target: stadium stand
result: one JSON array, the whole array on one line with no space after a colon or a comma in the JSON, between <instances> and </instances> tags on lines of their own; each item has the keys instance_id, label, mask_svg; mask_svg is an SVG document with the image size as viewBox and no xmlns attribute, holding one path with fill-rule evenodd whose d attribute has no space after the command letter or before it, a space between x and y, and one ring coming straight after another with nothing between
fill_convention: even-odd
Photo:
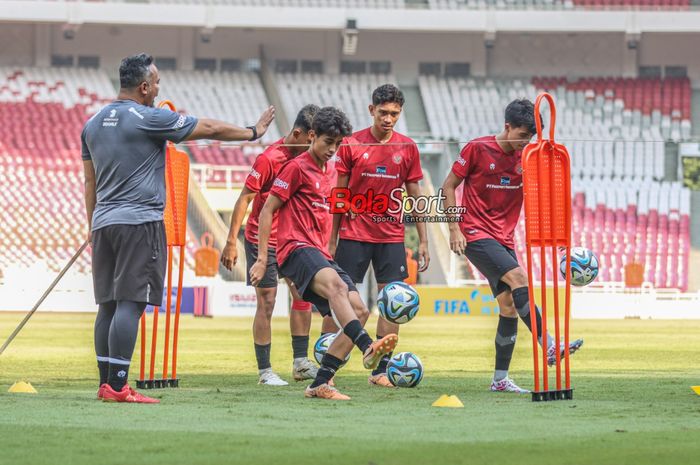
<instances>
[{"instance_id":1,"label":"stadium stand","mask_svg":"<svg viewBox=\"0 0 700 465\"><path fill-rule=\"evenodd\" d=\"M639 80L603 78L585 79L570 83L563 79L533 79L531 83L520 80L504 80L442 79L422 76L420 83L430 125L437 136L465 141L481 135L496 133L502 124L502 110L508 102L523 95L533 95L540 89L550 89L558 103L557 138L568 146L572 159L573 221L574 243L594 250L600 257L601 282L621 282L623 265L632 262L645 264L645 280L657 287L687 289L690 242L689 224L690 192L679 183L664 183L664 139L679 140L690 136L690 85L687 79ZM525 264L524 223L522 218L515 235L520 261ZM539 255L532 260L539 277ZM475 268L469 265L474 276L481 276ZM548 280L553 277L548 269Z\"/></svg>"},{"instance_id":2,"label":"stadium stand","mask_svg":"<svg viewBox=\"0 0 700 465\"><path fill-rule=\"evenodd\" d=\"M83 188L82 162L80 156L80 133L87 118L115 96L115 91L107 75L102 71L83 69L62 68L17 70L0 68L0 186L0 210L2 214L0 225L0 268L15 266L29 267L41 263L54 272L60 269L85 239L86 227ZM89 271L90 255L86 253L81 256L76 264L76 270L84 273ZM188 265L193 265L192 254L197 242L189 240L187 250Z\"/></svg>"},{"instance_id":3,"label":"stadium stand","mask_svg":"<svg viewBox=\"0 0 700 465\"><path fill-rule=\"evenodd\" d=\"M431 9L572 9L576 8L595 9L686 9L690 7L690 0L684 0L572 0L428 0Z\"/></svg>"},{"instance_id":4,"label":"stadium stand","mask_svg":"<svg viewBox=\"0 0 700 465\"><path fill-rule=\"evenodd\" d=\"M405 8L405 0L150 0L151 3L173 3L192 4L201 3L209 5L253 6L256 7L316 7L339 8L381 8L386 9Z\"/></svg>"},{"instance_id":5,"label":"stadium stand","mask_svg":"<svg viewBox=\"0 0 700 465\"><path fill-rule=\"evenodd\" d=\"M182 71L176 72L163 71L162 80L168 84L163 86L161 97L169 99L176 103L178 110L199 116L219 119L237 124L254 124L262 111L268 106L269 102L259 77L256 73L237 72ZM214 186L229 186L242 183L255 158L262 150L261 145L253 144L240 146L222 144L218 142L200 141L186 145L194 163L210 165L206 170L196 170L198 179ZM276 125L272 125L261 141L269 143L281 137ZM224 170L216 165L228 165ZM199 176L202 172L206 173L204 177Z\"/></svg>"},{"instance_id":6,"label":"stadium stand","mask_svg":"<svg viewBox=\"0 0 700 465\"><path fill-rule=\"evenodd\" d=\"M332 105L341 108L349 118L354 130L363 129L371 125L372 121L368 111L368 106L371 102L372 91L381 84L397 82L395 76L382 74L348 74L276 73L277 86L287 115L295 115L299 109L310 102L321 106ZM396 128L399 133L407 134L405 117L400 119Z\"/></svg>"},{"instance_id":7,"label":"stadium stand","mask_svg":"<svg viewBox=\"0 0 700 465\"><path fill-rule=\"evenodd\" d=\"M85 239L85 221L82 197L82 169L79 134L88 115L95 112L106 100L113 98L114 90L105 73L93 70L63 69L0 69L0 184L5 187L0 192L0 209L3 213L3 220L0 224L2 247L0 251L0 268L16 263L27 267L41 261L51 270L58 270ZM77 264L78 270L85 272L89 266L89 255L83 254Z\"/></svg>"}]
</instances>

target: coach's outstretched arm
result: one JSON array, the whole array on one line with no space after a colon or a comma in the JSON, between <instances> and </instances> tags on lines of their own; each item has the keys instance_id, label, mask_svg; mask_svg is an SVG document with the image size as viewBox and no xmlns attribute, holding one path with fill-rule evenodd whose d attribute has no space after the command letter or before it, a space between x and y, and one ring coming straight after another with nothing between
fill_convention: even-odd
<instances>
[{"instance_id":1,"label":"coach's outstretched arm","mask_svg":"<svg viewBox=\"0 0 700 465\"><path fill-rule=\"evenodd\" d=\"M456 203L456 197L455 192L457 187L462 183L463 179L459 178L454 172L450 171L442 186L444 197L443 206L444 212L455 211ZM459 222L455 221L449 223L450 239L450 247L451 251L459 255L463 255L467 246L467 242L465 237L461 231L459 226ZM453 214L453 216L459 216L459 214ZM451 216L447 212L446 216Z\"/></svg>"},{"instance_id":2,"label":"coach's outstretched arm","mask_svg":"<svg viewBox=\"0 0 700 465\"><path fill-rule=\"evenodd\" d=\"M258 238L258 256L257 260L250 269L250 280L252 285L255 286L262 280L266 272L268 256L268 247L274 214L283 204L283 200L270 193L261 211L259 219Z\"/></svg>"},{"instance_id":3,"label":"coach's outstretched arm","mask_svg":"<svg viewBox=\"0 0 700 465\"><path fill-rule=\"evenodd\" d=\"M232 124L213 119L203 118L199 119L195 127L186 139L187 140L210 139L224 141L238 141L255 140L263 136L267 131L275 116L275 110L273 106L269 106L261 115L255 126L242 128Z\"/></svg>"}]
</instances>

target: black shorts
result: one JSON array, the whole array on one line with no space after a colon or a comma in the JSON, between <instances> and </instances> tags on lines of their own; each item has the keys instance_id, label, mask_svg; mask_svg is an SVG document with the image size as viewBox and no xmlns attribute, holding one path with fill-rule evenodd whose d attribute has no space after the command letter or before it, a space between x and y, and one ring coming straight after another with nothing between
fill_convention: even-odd
<instances>
[{"instance_id":1,"label":"black shorts","mask_svg":"<svg viewBox=\"0 0 700 465\"><path fill-rule=\"evenodd\" d=\"M125 300L158 306L162 304L167 258L167 247L165 227L162 220L138 225L110 225L92 232L92 269L95 299L97 304L113 301Z\"/></svg>"},{"instance_id":2,"label":"black shorts","mask_svg":"<svg viewBox=\"0 0 700 465\"><path fill-rule=\"evenodd\" d=\"M311 289L310 285L314 277L321 269L330 267L335 270L348 287L348 291L357 291L357 289L348 275L335 261L329 260L317 249L313 247L306 247L296 249L289 255L284 263L279 269L281 275L291 280L304 301L309 302L316 306L322 316L330 316L330 308L328 300L318 295Z\"/></svg>"},{"instance_id":3,"label":"black shorts","mask_svg":"<svg viewBox=\"0 0 700 465\"><path fill-rule=\"evenodd\" d=\"M402 281L408 277L405 246L403 243L373 243L350 240L340 239L336 250L335 259L340 267L347 272L355 283L362 283L371 261L378 284L386 284L396 281Z\"/></svg>"},{"instance_id":4,"label":"black shorts","mask_svg":"<svg viewBox=\"0 0 700 465\"><path fill-rule=\"evenodd\" d=\"M469 260L487 279L491 288L494 297L505 291L510 290L509 286L500 280L504 275L510 271L520 266L517 260L516 254L514 250L503 245L493 239L480 239L472 242L468 242L466 249L466 255Z\"/></svg>"},{"instance_id":5,"label":"black shorts","mask_svg":"<svg viewBox=\"0 0 700 465\"><path fill-rule=\"evenodd\" d=\"M278 286L278 268L276 256L276 250L272 248L268 248L267 263L265 274L257 287L262 288L273 288ZM246 278L247 285L251 286L250 275L250 269L257 260L258 256L258 245L250 242L246 238L244 245L247 263Z\"/></svg>"}]
</instances>

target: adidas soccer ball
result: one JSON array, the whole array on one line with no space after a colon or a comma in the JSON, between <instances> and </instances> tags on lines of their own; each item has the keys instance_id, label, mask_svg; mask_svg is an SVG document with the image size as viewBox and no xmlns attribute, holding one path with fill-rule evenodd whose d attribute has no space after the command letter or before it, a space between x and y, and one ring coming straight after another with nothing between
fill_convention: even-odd
<instances>
[{"instance_id":1,"label":"adidas soccer ball","mask_svg":"<svg viewBox=\"0 0 700 465\"><path fill-rule=\"evenodd\" d=\"M387 320L394 323L401 324L408 322L415 317L419 309L419 296L416 290L406 283L397 281L387 284L380 292L377 299L377 302L380 315Z\"/></svg>"},{"instance_id":2,"label":"adidas soccer ball","mask_svg":"<svg viewBox=\"0 0 700 465\"><path fill-rule=\"evenodd\" d=\"M599 272L599 261L595 253L588 249L583 247L573 247L571 250L571 283L575 286L586 286L595 280ZM566 279L566 256L564 255L560 261L560 271L563 278Z\"/></svg>"},{"instance_id":3,"label":"adidas soccer ball","mask_svg":"<svg viewBox=\"0 0 700 465\"><path fill-rule=\"evenodd\" d=\"M314 345L314 349L313 351L315 360L320 364L323 357L332 343L336 337L338 333L326 333L321 335ZM351 353L348 353L343 364L344 365L350 358Z\"/></svg>"},{"instance_id":4,"label":"adidas soccer ball","mask_svg":"<svg viewBox=\"0 0 700 465\"><path fill-rule=\"evenodd\" d=\"M390 382L397 387L416 387L422 380L424 371L423 366L418 356L410 352L402 352L393 356L388 363L386 374Z\"/></svg>"}]
</instances>

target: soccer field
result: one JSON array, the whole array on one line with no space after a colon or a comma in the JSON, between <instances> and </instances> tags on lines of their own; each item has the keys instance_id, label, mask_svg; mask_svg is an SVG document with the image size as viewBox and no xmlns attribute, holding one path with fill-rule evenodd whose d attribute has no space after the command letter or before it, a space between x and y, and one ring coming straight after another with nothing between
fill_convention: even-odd
<instances>
[{"instance_id":1,"label":"soccer field","mask_svg":"<svg viewBox=\"0 0 700 465\"><path fill-rule=\"evenodd\" d=\"M251 319L182 319L179 368L182 388L151 392L161 399L161 405L106 404L95 400L97 371L92 346L93 314L38 314L0 358L0 464L253 463L258 464L419 464L476 463L598 464L693 463L700 454L700 399L688 387L699 384L700 321L653 321L647 320L573 321L572 336L585 338L584 348L572 358L574 401L532 403L527 396L495 394L488 391L494 355L493 340L496 319L485 317L457 318L422 316L402 328L398 351L413 351L421 357L426 370L422 384L416 389L389 390L368 387L358 352L336 378L338 387L353 398L351 402L340 403L303 399L303 383L281 388L258 386L250 331ZM287 319L274 319L273 366L287 379L291 379L291 351ZM530 338L522 324L511 374L522 387L532 387ZM444 393L458 395L466 407L462 409L437 409L430 404ZM18 379L27 379L40 391L38 395L8 394L6 389ZM20 314L0 314L0 337L4 340L21 318ZM315 319L312 340L318 335L319 319ZM138 363L135 359L131 378L137 377Z\"/></svg>"}]
</instances>

